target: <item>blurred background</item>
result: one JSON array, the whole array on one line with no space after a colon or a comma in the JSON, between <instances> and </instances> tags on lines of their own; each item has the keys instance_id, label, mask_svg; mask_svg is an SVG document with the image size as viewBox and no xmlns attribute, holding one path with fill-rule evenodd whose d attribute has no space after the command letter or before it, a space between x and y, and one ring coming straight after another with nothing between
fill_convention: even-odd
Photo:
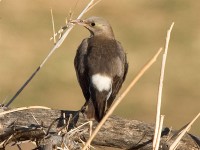
<instances>
[{"instance_id":1,"label":"blurred background","mask_svg":"<svg viewBox=\"0 0 200 150\"><path fill-rule=\"evenodd\" d=\"M106 18L112 26L116 37L122 44L128 55L129 67L127 78L120 92L121 94L144 64L152 57L159 48L165 44L166 33L172 22L176 22L171 35L165 75L163 93L162 112L165 116L164 125L175 129L179 129L194 118L200 110L200 31L200 20L199 15L200 3L195 1L181 0L156 0L152 1L142 0L102 0L99 4L89 11L83 18L91 16L100 16ZM52 35L52 28L50 10L52 7L54 15L56 30L65 25L65 20L71 9L73 12L73 19L76 18L89 1L85 0L20 0L16 1L10 0L2 0L0 3L0 103L7 102L16 92L45 58L53 46L53 42L49 40ZM17 98L11 106L11 108L34 105L42 105L56 109L77 110L82 106L85 101L77 81L74 69L73 62L77 47L81 43L82 39L89 36L89 32L82 27L76 26L66 39L64 43L52 56L31 82ZM115 114L126 118L139 120L151 123L155 122L156 107L161 61L162 56L160 56L156 63L145 74L142 78L125 98L116 110ZM191 132L200 136L200 118L193 126Z\"/></svg>"}]
</instances>

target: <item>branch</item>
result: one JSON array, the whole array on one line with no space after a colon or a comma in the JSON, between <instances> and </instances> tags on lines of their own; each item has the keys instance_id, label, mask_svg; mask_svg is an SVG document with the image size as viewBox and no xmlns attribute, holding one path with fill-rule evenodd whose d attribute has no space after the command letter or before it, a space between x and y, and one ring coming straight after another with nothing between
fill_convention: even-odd
<instances>
[{"instance_id":1,"label":"branch","mask_svg":"<svg viewBox=\"0 0 200 150\"><path fill-rule=\"evenodd\" d=\"M83 115L75 111L54 110L50 109L36 108L30 108L25 109L20 109L20 111L16 111L9 110L9 113L0 114L0 141L2 148L6 148L6 145L10 143L18 144L20 142L30 140L36 142L38 147L42 148L42 150L50 146L49 150L56 146L62 147L64 141L65 139L65 144L69 149L73 149L77 148L81 149L83 145L81 141L87 141L89 134L89 124ZM122 149L143 150L152 150L152 145L154 130L154 125L139 121L135 120L129 120L125 119L115 116L110 116L92 142L92 146L96 148L100 146L118 148ZM178 150L187 150L189 149L198 150L197 142L192 140L195 139L200 140L193 135L191 139L190 135L186 134L179 144ZM168 137L176 131L169 132L169 128L164 128L162 131L161 145L164 147L170 146L174 141L166 142ZM64 120L68 120L69 124L68 125L64 124ZM93 128L97 128L96 127L98 123L94 122ZM66 131L65 128L67 128L67 136L65 136ZM66 118L63 118L63 114L65 114ZM72 116L70 121L69 116Z\"/></svg>"}]
</instances>

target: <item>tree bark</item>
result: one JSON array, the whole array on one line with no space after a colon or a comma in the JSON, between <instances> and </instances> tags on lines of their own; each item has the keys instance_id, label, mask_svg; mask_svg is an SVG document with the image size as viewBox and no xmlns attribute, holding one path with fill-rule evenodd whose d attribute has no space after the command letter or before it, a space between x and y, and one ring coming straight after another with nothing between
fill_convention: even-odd
<instances>
[{"instance_id":1,"label":"tree bark","mask_svg":"<svg viewBox=\"0 0 200 150\"><path fill-rule=\"evenodd\" d=\"M89 136L89 125L88 121L83 114L76 111L61 110L57 110L38 108L30 108L19 111L12 110L13 112L6 113L10 110L4 110L0 115L0 138L1 148L5 149L6 145L10 143L19 144L19 142L28 140L35 141L37 145L37 149L48 150L52 149L52 147L61 146L67 145L69 149L81 149L82 145L81 141L86 141ZM96 136L92 143L92 146L102 149L107 149L107 147L123 149L142 150L152 150L152 142L154 130L154 125L139 121L135 120L129 120L121 118L116 116L111 116L106 122ZM177 149L180 150L198 150L199 148L200 142L199 138L193 135L187 134L181 141ZM162 130L161 146L163 150L167 150L172 143L176 139L172 137L168 142L167 139L178 132L174 131L170 131L167 127ZM98 123L93 120L93 130ZM80 126L85 123L87 125Z\"/></svg>"}]
</instances>

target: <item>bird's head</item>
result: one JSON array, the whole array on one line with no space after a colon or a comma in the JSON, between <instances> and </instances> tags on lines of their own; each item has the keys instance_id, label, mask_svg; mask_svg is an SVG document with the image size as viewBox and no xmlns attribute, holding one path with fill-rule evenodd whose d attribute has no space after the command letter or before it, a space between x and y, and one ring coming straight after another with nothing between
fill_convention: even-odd
<instances>
[{"instance_id":1,"label":"bird's head","mask_svg":"<svg viewBox=\"0 0 200 150\"><path fill-rule=\"evenodd\" d=\"M92 17L88 18L84 20L79 19L75 20L72 20L71 22L76 24L81 25L88 29L90 32L92 36L104 36L110 38L114 38L114 34L113 33L112 28L108 22L108 21L103 18L99 17Z\"/></svg>"}]
</instances>

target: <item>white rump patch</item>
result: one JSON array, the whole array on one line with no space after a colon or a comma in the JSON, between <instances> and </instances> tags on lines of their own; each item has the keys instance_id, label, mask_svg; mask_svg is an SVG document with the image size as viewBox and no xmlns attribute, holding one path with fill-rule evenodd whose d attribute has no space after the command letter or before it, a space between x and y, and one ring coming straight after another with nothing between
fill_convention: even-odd
<instances>
[{"instance_id":1,"label":"white rump patch","mask_svg":"<svg viewBox=\"0 0 200 150\"><path fill-rule=\"evenodd\" d=\"M99 92L102 92L104 90L109 91L110 90L112 81L111 78L105 75L97 74L96 74L92 76L92 83L95 87L96 88L97 88Z\"/></svg>"}]
</instances>

